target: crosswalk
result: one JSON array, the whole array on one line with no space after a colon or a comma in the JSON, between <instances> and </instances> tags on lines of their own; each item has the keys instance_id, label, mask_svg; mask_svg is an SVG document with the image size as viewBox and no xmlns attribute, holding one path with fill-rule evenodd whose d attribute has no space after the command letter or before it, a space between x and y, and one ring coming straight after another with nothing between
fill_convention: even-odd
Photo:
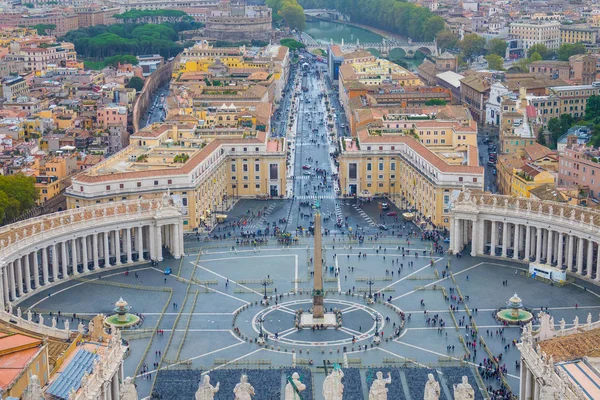
<instances>
[{"instance_id":1,"label":"crosswalk","mask_svg":"<svg viewBox=\"0 0 600 400\"><path fill-rule=\"evenodd\" d=\"M267 209L263 212L259 221L259 224L264 226L265 225L267 224L267 216L269 216L272 212L275 207L275 205L274 204L270 204Z\"/></svg>"},{"instance_id":2,"label":"crosswalk","mask_svg":"<svg viewBox=\"0 0 600 400\"><path fill-rule=\"evenodd\" d=\"M335 207L335 212L337 221L338 220L343 220L343 215L342 211L341 206L340 204L336 202Z\"/></svg>"},{"instance_id":3,"label":"crosswalk","mask_svg":"<svg viewBox=\"0 0 600 400\"><path fill-rule=\"evenodd\" d=\"M325 199L334 199L337 197L332 194L330 195L318 195L320 196L314 195L304 195L296 196L296 199L299 200L307 200L316 199L320 200Z\"/></svg>"},{"instance_id":4,"label":"crosswalk","mask_svg":"<svg viewBox=\"0 0 600 400\"><path fill-rule=\"evenodd\" d=\"M369 216L360 208L355 204L352 206L363 219L365 219L370 226L375 226L377 225L373 219Z\"/></svg>"}]
</instances>

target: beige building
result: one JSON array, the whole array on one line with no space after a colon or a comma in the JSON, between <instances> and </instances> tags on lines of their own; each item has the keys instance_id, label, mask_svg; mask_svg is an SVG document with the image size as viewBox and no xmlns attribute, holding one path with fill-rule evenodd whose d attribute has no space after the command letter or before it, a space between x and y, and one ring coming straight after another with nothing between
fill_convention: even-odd
<instances>
[{"instance_id":1,"label":"beige building","mask_svg":"<svg viewBox=\"0 0 600 400\"><path fill-rule=\"evenodd\" d=\"M254 134L209 136L201 134L193 121L150 125L130 137L130 146L74 178L72 186L67 190L67 207L74 208L104 202L116 202L141 198L160 198L167 191L180 198L184 209L184 230L190 230L206 225L210 225L215 212L223 209L227 200L233 197L263 198L280 196L285 193L286 179L286 148L284 139L267 140L266 132L258 132Z\"/></svg>"},{"instance_id":2,"label":"beige building","mask_svg":"<svg viewBox=\"0 0 600 400\"><path fill-rule=\"evenodd\" d=\"M453 191L468 188L482 190L484 186L484 168L479 166L477 146L468 145L462 150L432 150L415 138L415 133L409 130L406 134L382 132L377 130L361 129L355 139L343 139L339 171L341 194L345 196L388 196L400 205L416 209L420 217L437 226L449 227L449 205Z\"/></svg>"},{"instance_id":3,"label":"beige building","mask_svg":"<svg viewBox=\"0 0 600 400\"><path fill-rule=\"evenodd\" d=\"M511 38L523 40L523 45L526 50L535 44L544 44L550 49L558 49L560 44L561 34L560 30L561 24L557 21L546 21L539 20L535 21L528 21L512 22L509 27L509 34Z\"/></svg>"}]
</instances>

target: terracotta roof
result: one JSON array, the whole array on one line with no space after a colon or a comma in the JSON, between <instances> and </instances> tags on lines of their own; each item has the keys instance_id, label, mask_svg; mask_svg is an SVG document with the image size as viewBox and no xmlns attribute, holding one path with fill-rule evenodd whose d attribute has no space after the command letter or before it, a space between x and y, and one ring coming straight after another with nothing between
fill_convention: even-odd
<instances>
[{"instance_id":1,"label":"terracotta roof","mask_svg":"<svg viewBox=\"0 0 600 400\"><path fill-rule=\"evenodd\" d=\"M565 198L557 188L552 184L544 184L540 186L529 190L529 193L536 198L543 201L547 201L566 202Z\"/></svg>"},{"instance_id":2,"label":"terracotta roof","mask_svg":"<svg viewBox=\"0 0 600 400\"><path fill-rule=\"evenodd\" d=\"M350 53L344 54L344 60L350 60L358 58L375 57L369 51L365 50L358 50Z\"/></svg>"},{"instance_id":3,"label":"terracotta roof","mask_svg":"<svg viewBox=\"0 0 600 400\"><path fill-rule=\"evenodd\" d=\"M36 347L16 352L2 356L0 356L0 389L6 389L23 371L23 370L40 349Z\"/></svg>"},{"instance_id":4,"label":"terracotta roof","mask_svg":"<svg viewBox=\"0 0 600 400\"><path fill-rule=\"evenodd\" d=\"M480 93L488 91L490 88L490 84L477 74L473 74L460 79L461 84L469 87L475 90Z\"/></svg>"},{"instance_id":5,"label":"terracotta roof","mask_svg":"<svg viewBox=\"0 0 600 400\"><path fill-rule=\"evenodd\" d=\"M541 349L549 356L553 356L555 362L558 362L582 358L586 356L598 356L600 347L600 329L593 329L593 330L561 337L557 337L547 340L539 342Z\"/></svg>"},{"instance_id":6,"label":"terracotta roof","mask_svg":"<svg viewBox=\"0 0 600 400\"><path fill-rule=\"evenodd\" d=\"M337 45L332 45L331 47L330 45L330 50L334 56L338 57L342 57L343 56L343 52L342 52L340 47Z\"/></svg>"},{"instance_id":7,"label":"terracotta roof","mask_svg":"<svg viewBox=\"0 0 600 400\"><path fill-rule=\"evenodd\" d=\"M536 161L542 158L549 156L556 158L556 152L549 149L549 148L538 143L533 144L525 147L524 150L526 157L531 161Z\"/></svg>"}]
</instances>

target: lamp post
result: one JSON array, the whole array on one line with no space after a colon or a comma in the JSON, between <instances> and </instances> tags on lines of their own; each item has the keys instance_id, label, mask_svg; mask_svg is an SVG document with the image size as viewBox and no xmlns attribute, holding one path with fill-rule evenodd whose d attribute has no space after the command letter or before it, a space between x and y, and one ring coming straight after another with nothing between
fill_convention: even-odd
<instances>
[{"instance_id":1,"label":"lamp post","mask_svg":"<svg viewBox=\"0 0 600 400\"><path fill-rule=\"evenodd\" d=\"M377 315L373 318L375 318L376 325L375 330L375 337L379 337L380 336L379 329L379 323L381 322L381 318L380 315Z\"/></svg>"},{"instance_id":2,"label":"lamp post","mask_svg":"<svg viewBox=\"0 0 600 400\"><path fill-rule=\"evenodd\" d=\"M267 286L271 284L272 281L268 278L264 278L261 282L261 284L264 288L264 295L263 300L266 302L268 298L267 293Z\"/></svg>"},{"instance_id":3,"label":"lamp post","mask_svg":"<svg viewBox=\"0 0 600 400\"><path fill-rule=\"evenodd\" d=\"M373 278L369 278L366 283L369 285L369 294L368 298L371 299L373 298L372 291L372 286L375 282Z\"/></svg>"}]
</instances>

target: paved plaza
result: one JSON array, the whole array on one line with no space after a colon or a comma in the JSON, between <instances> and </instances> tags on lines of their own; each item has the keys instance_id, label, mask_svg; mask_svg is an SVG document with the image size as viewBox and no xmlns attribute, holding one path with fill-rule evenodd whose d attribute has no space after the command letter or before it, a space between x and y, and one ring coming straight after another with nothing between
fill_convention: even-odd
<instances>
[{"instance_id":1,"label":"paved plaza","mask_svg":"<svg viewBox=\"0 0 600 400\"><path fill-rule=\"evenodd\" d=\"M341 328L328 330L294 329L295 310L310 308L312 284L311 241L305 238L289 248L274 243L260 247L236 246L234 241L187 242L185 257L180 260L168 258L157 266L144 265L112 270L81 280L75 279L35 295L20 304L23 309L30 307L46 315L61 313L62 317L88 319L99 313L110 314L120 296L145 318L140 328L123 333L129 341L130 353L125 361L125 375L135 376L141 397L149 395L158 369L173 368L193 368L208 372L229 368L286 367L311 368L316 398L320 400L323 372L318 367L326 360L360 371L363 381L368 378L368 367L410 364L439 368L457 364L466 354L460 339L467 332L463 326L456 327L448 305L458 306L453 318L458 322L469 319L465 306L443 297L461 292L482 336L494 355L502 354L501 364L506 364L508 382L515 391L518 387L517 349L510 344L520 338L520 328L510 326L505 328L503 338L495 333L501 327L493 317L492 311L503 306L516 291L529 308L548 307L556 322L564 318L568 327L576 315L582 320L600 311L600 300L597 288L578 281L563 287L551 286L519 275L524 265L467 256L450 258L450 270L454 279L442 276L448 264L447 256L429 255L431 242L418 239L379 238L349 245L330 237L324 237L324 287L326 291L325 307L342 310L343 324ZM390 337L403 323L395 309L379 302L369 306L366 298L369 288L366 280L373 280L372 289L405 313L406 321L398 337ZM477 365L489 356L479 344L472 353L467 365ZM259 335L262 319L262 330L269 335L267 349L253 342ZM378 346L371 346L377 324L384 341ZM441 329L426 322L437 315L447 324ZM270 301L268 306L259 305L264 295L264 281ZM484 383L498 387L495 378ZM164 275L165 268L172 268L172 275ZM401 247L410 252L403 258ZM157 335L157 329L165 332Z\"/></svg>"}]
</instances>

